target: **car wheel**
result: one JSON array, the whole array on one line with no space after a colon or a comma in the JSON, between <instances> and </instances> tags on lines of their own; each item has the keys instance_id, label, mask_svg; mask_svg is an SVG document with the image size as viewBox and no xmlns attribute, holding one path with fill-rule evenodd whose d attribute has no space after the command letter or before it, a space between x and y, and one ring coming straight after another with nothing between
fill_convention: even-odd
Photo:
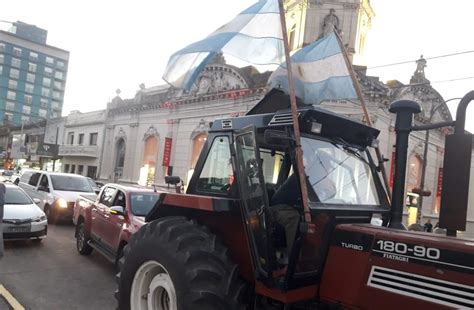
<instances>
[{"instance_id":1,"label":"car wheel","mask_svg":"<svg viewBox=\"0 0 474 310\"><path fill-rule=\"evenodd\" d=\"M199 225L194 221L181 217L167 217L148 223L132 236L130 243L124 248L124 256L119 260L120 272L117 276L118 288L116 294L119 309L152 310L189 309L230 310L245 309L243 298L246 286L239 276L237 265L232 262L228 255L228 249L217 240L215 236L206 227Z\"/></svg>"},{"instance_id":2,"label":"car wheel","mask_svg":"<svg viewBox=\"0 0 474 310\"><path fill-rule=\"evenodd\" d=\"M85 232L85 224L84 222L80 222L77 227L76 230L76 247L79 254L84 255L89 255L92 253L93 249L88 243L89 239L86 235Z\"/></svg>"}]
</instances>

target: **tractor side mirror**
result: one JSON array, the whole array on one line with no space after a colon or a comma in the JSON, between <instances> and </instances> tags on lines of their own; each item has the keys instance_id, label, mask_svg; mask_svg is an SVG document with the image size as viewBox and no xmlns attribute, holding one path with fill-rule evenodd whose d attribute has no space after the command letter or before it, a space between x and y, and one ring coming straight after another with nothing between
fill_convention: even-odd
<instances>
[{"instance_id":1,"label":"tractor side mirror","mask_svg":"<svg viewBox=\"0 0 474 310\"><path fill-rule=\"evenodd\" d=\"M264 133L264 139L265 143L272 145L278 145L286 147L290 147L290 141L292 141L293 140L288 133L289 132L279 130L267 129Z\"/></svg>"}]
</instances>

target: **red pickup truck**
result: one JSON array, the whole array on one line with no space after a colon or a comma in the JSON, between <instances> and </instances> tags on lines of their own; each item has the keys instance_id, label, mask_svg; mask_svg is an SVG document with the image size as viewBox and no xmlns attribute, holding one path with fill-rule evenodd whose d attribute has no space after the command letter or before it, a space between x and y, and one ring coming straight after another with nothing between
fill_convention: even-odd
<instances>
[{"instance_id":1,"label":"red pickup truck","mask_svg":"<svg viewBox=\"0 0 474 310\"><path fill-rule=\"evenodd\" d=\"M73 219L76 229L75 233L77 250L82 255L89 255L94 249L104 255L107 259L116 264L122 255L123 248L128 242L132 234L136 232L145 222L145 217L158 201L160 193L149 189L130 186L125 186L117 184L105 184L98 195L92 194L83 194L78 197L75 204Z\"/></svg>"}]
</instances>

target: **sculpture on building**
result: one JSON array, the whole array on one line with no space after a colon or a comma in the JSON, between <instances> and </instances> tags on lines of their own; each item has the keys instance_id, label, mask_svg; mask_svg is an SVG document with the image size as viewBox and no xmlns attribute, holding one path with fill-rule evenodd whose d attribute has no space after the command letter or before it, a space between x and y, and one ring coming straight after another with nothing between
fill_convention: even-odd
<instances>
[{"instance_id":1,"label":"sculpture on building","mask_svg":"<svg viewBox=\"0 0 474 310\"><path fill-rule=\"evenodd\" d=\"M335 9L331 8L328 15L325 16L323 24L322 35L320 36L325 36L330 34L335 31L339 34L341 33L340 25L338 16L335 15Z\"/></svg>"},{"instance_id":2,"label":"sculpture on building","mask_svg":"<svg viewBox=\"0 0 474 310\"><path fill-rule=\"evenodd\" d=\"M429 81L427 78L426 80L424 68L427 67L427 62L423 57L421 54L420 59L419 58L416 62L417 66L413 76L412 77L410 81L411 84L418 83L429 83Z\"/></svg>"}]
</instances>

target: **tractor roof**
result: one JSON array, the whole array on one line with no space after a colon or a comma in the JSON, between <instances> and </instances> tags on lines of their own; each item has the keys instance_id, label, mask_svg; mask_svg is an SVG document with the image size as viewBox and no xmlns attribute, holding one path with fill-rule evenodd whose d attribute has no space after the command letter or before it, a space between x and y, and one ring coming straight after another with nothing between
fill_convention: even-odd
<instances>
[{"instance_id":1,"label":"tractor roof","mask_svg":"<svg viewBox=\"0 0 474 310\"><path fill-rule=\"evenodd\" d=\"M298 115L301 132L304 133L315 134L314 128L320 128L320 132L316 134L332 139L335 138L341 138L348 143L363 146L368 146L372 145L373 141L379 134L378 130L346 117L321 108L310 105L305 105L299 104L298 111ZM282 95L279 91L273 90L264 98L245 116L218 120L214 121L211 128L211 132L220 131L239 130L252 125L258 130L271 129L281 129L287 127L292 128L292 116L289 107L289 100L287 95ZM273 113L268 112L273 108ZM255 114L261 112L263 114Z\"/></svg>"}]
</instances>

